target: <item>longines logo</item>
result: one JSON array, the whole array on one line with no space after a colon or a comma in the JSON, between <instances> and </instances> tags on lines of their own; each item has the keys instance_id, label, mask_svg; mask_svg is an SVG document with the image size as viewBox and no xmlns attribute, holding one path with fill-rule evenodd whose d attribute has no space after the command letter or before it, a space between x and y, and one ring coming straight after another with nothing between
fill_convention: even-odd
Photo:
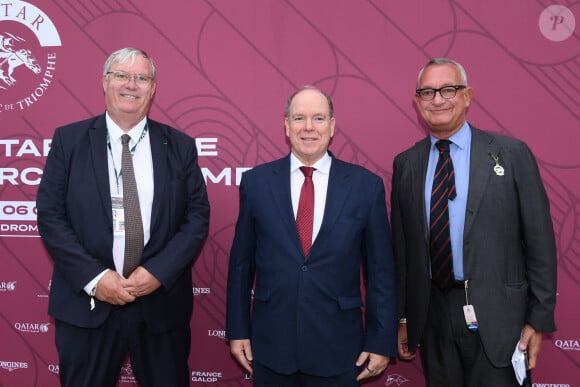
<instances>
[{"instance_id":1,"label":"longines logo","mask_svg":"<svg viewBox=\"0 0 580 387\"><path fill-rule=\"evenodd\" d=\"M0 281L0 292L10 292L15 290L17 281L7 281L9 282Z\"/></svg>"},{"instance_id":2,"label":"longines logo","mask_svg":"<svg viewBox=\"0 0 580 387\"><path fill-rule=\"evenodd\" d=\"M193 295L196 296L203 295L207 295L211 293L211 289L210 288L194 287L192 288L193 292Z\"/></svg>"},{"instance_id":3,"label":"longines logo","mask_svg":"<svg viewBox=\"0 0 580 387\"><path fill-rule=\"evenodd\" d=\"M28 364L27 362L23 362L7 361L0 360L0 367L7 370L11 372L18 369L24 369L28 368Z\"/></svg>"},{"instance_id":4,"label":"longines logo","mask_svg":"<svg viewBox=\"0 0 580 387\"><path fill-rule=\"evenodd\" d=\"M409 380L399 374L389 374L386 379L385 384L387 386L395 386L393 385L399 386L409 381Z\"/></svg>"},{"instance_id":5,"label":"longines logo","mask_svg":"<svg viewBox=\"0 0 580 387\"><path fill-rule=\"evenodd\" d=\"M0 3L0 113L12 111L22 111L37 102L43 97L53 81L56 69L56 56L55 47L61 47L61 42L57 29L49 17L39 7L24 1L13 0Z\"/></svg>"},{"instance_id":6,"label":"longines logo","mask_svg":"<svg viewBox=\"0 0 580 387\"><path fill-rule=\"evenodd\" d=\"M46 333L48 332L50 323L32 323L22 322L18 322L14 324L14 328L19 331L21 332L28 333Z\"/></svg>"},{"instance_id":7,"label":"longines logo","mask_svg":"<svg viewBox=\"0 0 580 387\"><path fill-rule=\"evenodd\" d=\"M577 340L570 339L566 340L558 339L554 341L555 346L563 350L565 350L580 351L580 342Z\"/></svg>"},{"instance_id":8,"label":"longines logo","mask_svg":"<svg viewBox=\"0 0 580 387\"><path fill-rule=\"evenodd\" d=\"M208 330L208 336L211 337L217 337L225 340L226 334L225 330L210 330L212 329Z\"/></svg>"},{"instance_id":9,"label":"longines logo","mask_svg":"<svg viewBox=\"0 0 580 387\"><path fill-rule=\"evenodd\" d=\"M214 383L218 381L218 380L222 378L222 372L214 371L192 371L191 374L191 381L196 382L210 383Z\"/></svg>"}]
</instances>

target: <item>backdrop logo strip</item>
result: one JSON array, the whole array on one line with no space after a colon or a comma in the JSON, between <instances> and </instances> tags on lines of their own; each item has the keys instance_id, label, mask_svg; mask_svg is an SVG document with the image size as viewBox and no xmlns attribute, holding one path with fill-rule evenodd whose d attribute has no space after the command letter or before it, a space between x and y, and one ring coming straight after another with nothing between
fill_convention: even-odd
<instances>
[{"instance_id":1,"label":"backdrop logo strip","mask_svg":"<svg viewBox=\"0 0 580 387\"><path fill-rule=\"evenodd\" d=\"M0 113L24 110L39 101L44 95L52 83L56 71L57 57L54 47L61 46L60 36L53 22L42 10L34 5L24 1L13 1L0 4Z\"/></svg>"}]
</instances>

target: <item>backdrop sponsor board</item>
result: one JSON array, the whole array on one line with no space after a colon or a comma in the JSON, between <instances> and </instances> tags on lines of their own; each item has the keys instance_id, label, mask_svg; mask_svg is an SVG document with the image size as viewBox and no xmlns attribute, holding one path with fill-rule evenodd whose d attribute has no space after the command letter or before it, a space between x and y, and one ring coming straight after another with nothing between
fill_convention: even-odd
<instances>
[{"instance_id":1,"label":"backdrop sponsor board","mask_svg":"<svg viewBox=\"0 0 580 387\"><path fill-rule=\"evenodd\" d=\"M435 0L382 1L286 0L224 1L214 0L67 2L49 0L0 2L0 338L0 385L57 387L59 367L54 342L54 325L46 313L52 263L41 245L36 226L35 196L55 127L105 112L100 82L103 63L110 52L125 46L143 47L157 62L158 86L150 116L195 136L212 208L210 236L192 271L195 306L192 320L191 385L250 386L252 380L233 362L224 339L226 268L238 209L238 187L243 171L286 154L289 150L283 128L283 108L288 95L301 85L313 84L327 91L334 99L337 125L331 149L338 157L363 165L382 176L389 192L393 157L426 135L411 101L418 71L430 57L449 56L464 64L476 95L467 118L478 127L523 139L535 152L550 199L559 255L557 332L544 338L540 363L534 374L534 386L575 386L580 378L580 318L576 299L580 286L580 155L578 149L580 85L580 49L577 24L580 2ZM394 363L368 386L424 386L420 361ZM129 361L120 372L119 385L136 384Z\"/></svg>"}]
</instances>

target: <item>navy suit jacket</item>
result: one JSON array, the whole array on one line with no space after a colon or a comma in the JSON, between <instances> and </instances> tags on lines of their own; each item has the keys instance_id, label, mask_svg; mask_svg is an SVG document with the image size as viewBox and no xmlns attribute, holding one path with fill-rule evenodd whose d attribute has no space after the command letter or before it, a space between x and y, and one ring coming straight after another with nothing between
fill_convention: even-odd
<instances>
[{"instance_id":1,"label":"navy suit jacket","mask_svg":"<svg viewBox=\"0 0 580 387\"><path fill-rule=\"evenodd\" d=\"M548 200L534 157L528 147L519 140L482 131L471 126L472 134L468 195L464 230L463 253L464 276L469 282L469 301L474 307L479 324L479 333L487 356L496 367L507 367L524 324L528 323L538 331L549 332L555 330L554 317L556 285L556 247ZM391 198L393 239L398 274L400 315L407 317L408 347L413 351L419 344L427 318L431 288L429 242L424 195L430 141L427 137L396 157L394 162ZM494 155L505 170L503 176L494 173Z\"/></svg>"},{"instance_id":2,"label":"navy suit jacket","mask_svg":"<svg viewBox=\"0 0 580 387\"><path fill-rule=\"evenodd\" d=\"M96 300L96 308L91 311L89 305L90 298L82 288L105 269L115 270L112 253L113 239L111 198L108 171L107 127L104 114L87 120L58 128L55 132L37 196L38 228L46 249L54 261L49 303L49 314L57 319L79 327L94 328L103 325L113 306ZM209 208L205 184L197 162L197 154L194 139L164 124L148 120L154 176L154 197L152 211L150 240L144 248L141 265L160 281L162 286L150 295L139 298L143 317L149 328L154 331L163 331L189 323L193 302L192 295L191 266L208 232Z\"/></svg>"},{"instance_id":3,"label":"navy suit jacket","mask_svg":"<svg viewBox=\"0 0 580 387\"><path fill-rule=\"evenodd\" d=\"M256 361L280 373L289 374L298 371L320 376L333 376L352 370L361 350L396 357L396 285L384 186L381 179L364 168L332 158L324 216L320 230L307 257L302 252L292 207L290 181L290 156L278 160L262 165L244 173L240 187L240 209L229 265L226 333L228 339L251 339L253 355ZM366 305L361 290L361 265L366 281ZM251 294L254 278L253 307L251 307ZM363 306L365 312L363 325Z\"/></svg>"}]
</instances>

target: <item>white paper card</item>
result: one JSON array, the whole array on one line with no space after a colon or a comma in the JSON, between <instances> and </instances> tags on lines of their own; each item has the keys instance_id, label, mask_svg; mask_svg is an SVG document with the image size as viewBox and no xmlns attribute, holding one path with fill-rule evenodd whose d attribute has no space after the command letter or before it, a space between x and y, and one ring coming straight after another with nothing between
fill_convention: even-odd
<instances>
[{"instance_id":1,"label":"white paper card","mask_svg":"<svg viewBox=\"0 0 580 387\"><path fill-rule=\"evenodd\" d=\"M526 375L526 367L525 356L524 352L520 351L519 346L519 341L516 345L514 352L512 356L512 363L516 378L519 384L522 385L525 379Z\"/></svg>"}]
</instances>

